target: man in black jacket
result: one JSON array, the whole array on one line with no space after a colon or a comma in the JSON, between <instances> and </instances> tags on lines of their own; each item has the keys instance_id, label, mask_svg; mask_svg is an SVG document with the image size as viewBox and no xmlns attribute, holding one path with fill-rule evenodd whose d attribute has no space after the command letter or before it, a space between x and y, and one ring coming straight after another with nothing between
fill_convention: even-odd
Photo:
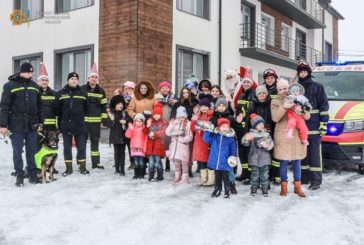
<instances>
[{"instance_id":1,"label":"man in black jacket","mask_svg":"<svg viewBox=\"0 0 364 245\"><path fill-rule=\"evenodd\" d=\"M20 187L24 185L24 175L22 153L25 144L26 158L29 174L29 183L39 183L36 169L34 156L37 150L37 133L38 127L41 127L42 118L41 113L41 98L38 85L32 80L32 74L34 70L30 63L23 63L20 68L20 72L9 77L9 81L4 85L0 105L0 135L5 136L9 130L11 134L10 136L13 150L13 158L16 175L16 186Z\"/></svg>"},{"instance_id":2,"label":"man in black jacket","mask_svg":"<svg viewBox=\"0 0 364 245\"><path fill-rule=\"evenodd\" d=\"M68 84L64 86L61 90L56 93L56 107L58 119L58 125L63 137L64 151L64 158L66 166L66 170L63 174L63 176L67 176L73 173L72 162L72 139L75 139L77 150L77 164L79 165L81 174L89 174L89 172L86 168L86 145L85 122L85 116L87 112L87 96L78 84L79 82L79 75L74 72L68 73Z\"/></svg>"}]
</instances>

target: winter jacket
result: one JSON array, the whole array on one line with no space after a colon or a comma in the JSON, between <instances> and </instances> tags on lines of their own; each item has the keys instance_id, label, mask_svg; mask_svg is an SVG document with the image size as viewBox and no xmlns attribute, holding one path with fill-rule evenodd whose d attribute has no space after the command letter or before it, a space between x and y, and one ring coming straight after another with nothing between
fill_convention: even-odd
<instances>
[{"instance_id":1,"label":"winter jacket","mask_svg":"<svg viewBox=\"0 0 364 245\"><path fill-rule=\"evenodd\" d=\"M203 129L199 129L196 125L198 121L209 121L213 115L213 111L209 110L206 114L202 115L199 116L197 120L192 120L191 123L191 128L194 133L195 133L194 137L193 150L193 158L191 158L195 161L206 162L208 161L209 153L209 145L203 141L203 137L204 131Z\"/></svg>"},{"instance_id":2,"label":"winter jacket","mask_svg":"<svg viewBox=\"0 0 364 245\"><path fill-rule=\"evenodd\" d=\"M152 122L150 128L145 127L143 130L144 133L147 137L146 152L146 156L152 155L157 156L164 158L165 156L165 147L164 143L165 131L167 127L167 123L163 120L159 120L157 121L153 119L152 118ZM154 137L150 139L149 135L150 131L154 133Z\"/></svg>"},{"instance_id":3,"label":"winter jacket","mask_svg":"<svg viewBox=\"0 0 364 245\"><path fill-rule=\"evenodd\" d=\"M288 119L287 121L286 108L285 110L283 106L283 98L278 95L277 99L273 99L271 103L271 107L272 119L275 123L274 142L275 144L273 152L276 159L285 160L301 160L305 158L307 153L307 148L302 142L299 136L298 130L294 129L293 139L287 139L287 134L286 132ZM310 112L305 112L304 117L307 121L310 117Z\"/></svg>"},{"instance_id":4,"label":"winter jacket","mask_svg":"<svg viewBox=\"0 0 364 245\"><path fill-rule=\"evenodd\" d=\"M174 120L173 122L172 120L166 130L166 135L171 137L171 142L170 144L168 153L166 153L168 158L171 160L179 160L184 162L188 162L190 158L190 149L189 144L192 140L193 139L193 135L191 130L191 126L189 121L187 121L183 127L178 120Z\"/></svg>"},{"instance_id":5,"label":"winter jacket","mask_svg":"<svg viewBox=\"0 0 364 245\"><path fill-rule=\"evenodd\" d=\"M172 108L171 115L171 119L175 119L176 115L177 108L180 106L182 106L186 108L186 111L188 116L188 120L192 120L191 119L193 115L193 110L194 108L198 103L197 99L193 98L191 101L191 104L188 103L188 101L180 102L180 100L174 104L174 106Z\"/></svg>"},{"instance_id":6,"label":"winter jacket","mask_svg":"<svg viewBox=\"0 0 364 245\"><path fill-rule=\"evenodd\" d=\"M309 101L313 109L310 111L311 115L310 119L306 123L309 130L309 138L314 137L318 137L320 134L320 124L324 123L325 125L329 119L329 115L328 111L329 109L329 105L326 93L325 93L323 85L312 80L312 78L309 78L298 82L304 87L305 91L304 95Z\"/></svg>"},{"instance_id":7,"label":"winter jacket","mask_svg":"<svg viewBox=\"0 0 364 245\"><path fill-rule=\"evenodd\" d=\"M4 84L0 105L0 127L7 127L12 132L17 132L21 133L36 130L39 123L42 123L43 119L41 112L41 97L38 86L33 80L26 80L20 77L18 73L9 77L9 81Z\"/></svg>"},{"instance_id":8,"label":"winter jacket","mask_svg":"<svg viewBox=\"0 0 364 245\"><path fill-rule=\"evenodd\" d=\"M242 128L243 128L244 134L249 130L246 124L249 119L248 116L248 111L252 102L255 97L255 91L251 88L250 88L242 93L237 101L236 113L234 114L237 116L241 113L242 113L244 117L242 122L241 123Z\"/></svg>"},{"instance_id":9,"label":"winter jacket","mask_svg":"<svg viewBox=\"0 0 364 245\"><path fill-rule=\"evenodd\" d=\"M125 110L121 111L113 111L114 119L111 124L109 138L109 143L112 144L126 144L128 140L125 135L126 131L128 127L128 123L132 121ZM126 124L124 125L120 124L120 120L126 120Z\"/></svg>"},{"instance_id":10,"label":"winter jacket","mask_svg":"<svg viewBox=\"0 0 364 245\"><path fill-rule=\"evenodd\" d=\"M60 130L62 134L72 134L77 135L85 133L85 116L87 112L87 96L82 90L80 86L70 87L67 83L61 90L56 93L56 107L58 119L58 125Z\"/></svg>"},{"instance_id":11,"label":"winter jacket","mask_svg":"<svg viewBox=\"0 0 364 245\"><path fill-rule=\"evenodd\" d=\"M241 138L243 137L243 132L244 134L243 128L240 123L237 122L236 118L233 117L227 109L226 111L222 112L215 111L212 118L210 120L215 127L219 126L218 125L218 119L221 118L225 118L229 120L231 128L235 131L236 137Z\"/></svg>"},{"instance_id":12,"label":"winter jacket","mask_svg":"<svg viewBox=\"0 0 364 245\"><path fill-rule=\"evenodd\" d=\"M228 158L231 156L237 157L237 146L235 137L235 133L232 129L228 134L222 134L217 127L213 132L205 131L203 136L203 140L208 144L210 144L210 152L208 161L208 165L207 165L209 169L229 171L233 169L228 165Z\"/></svg>"},{"instance_id":13,"label":"winter jacket","mask_svg":"<svg viewBox=\"0 0 364 245\"><path fill-rule=\"evenodd\" d=\"M264 84L271 98L272 99L273 99L277 98L278 92L277 87L277 83L276 81L273 85L269 86L268 84L264 83L263 82L263 86Z\"/></svg>"},{"instance_id":14,"label":"winter jacket","mask_svg":"<svg viewBox=\"0 0 364 245\"><path fill-rule=\"evenodd\" d=\"M267 165L271 165L271 155L270 150L272 150L274 145L273 141L269 133L265 131L262 132L255 129L250 129L250 133L254 135L255 138L251 141L247 141L244 135L243 139L242 137L241 143L245 146L250 146L249 149L248 161L250 166L255 166L262 167ZM260 143L264 141L268 143L268 147L266 148L260 147Z\"/></svg>"},{"instance_id":15,"label":"winter jacket","mask_svg":"<svg viewBox=\"0 0 364 245\"><path fill-rule=\"evenodd\" d=\"M40 89L42 105L41 103L41 110L43 118L44 118L43 123L44 127L53 127L55 130L56 124L56 114L55 91L53 90L49 87L47 87L44 91L41 87Z\"/></svg>"},{"instance_id":16,"label":"winter jacket","mask_svg":"<svg viewBox=\"0 0 364 245\"><path fill-rule=\"evenodd\" d=\"M88 123L99 123L102 121L105 125L106 123L107 115L106 110L107 100L106 95L104 89L97 84L95 88L91 88L89 84L88 83L84 85L81 88L85 94L87 94L88 111L86 114L85 121Z\"/></svg>"},{"instance_id":17,"label":"winter jacket","mask_svg":"<svg viewBox=\"0 0 364 245\"><path fill-rule=\"evenodd\" d=\"M251 127L250 120L250 115L254 113L260 116L264 119L265 123L264 125L266 130L269 132L273 132L274 130L274 124L271 117L271 98L268 96L266 100L263 102L261 102L256 98L253 99L251 104L247 113L246 121L246 125L248 125L248 126L249 131Z\"/></svg>"},{"instance_id":18,"label":"winter jacket","mask_svg":"<svg viewBox=\"0 0 364 245\"><path fill-rule=\"evenodd\" d=\"M144 126L140 127L136 127L135 125L130 124L125 134L126 137L130 139L131 156L145 156L146 149L147 137L144 132ZM135 149L142 149L142 153L141 151L135 151Z\"/></svg>"},{"instance_id":19,"label":"winter jacket","mask_svg":"<svg viewBox=\"0 0 364 245\"><path fill-rule=\"evenodd\" d=\"M163 105L163 120L167 122L168 122L172 119L171 118L172 105L169 104L169 101L172 100L177 100L177 96L173 93L171 92L166 96L162 95L161 93L157 93L155 96L156 100Z\"/></svg>"},{"instance_id":20,"label":"winter jacket","mask_svg":"<svg viewBox=\"0 0 364 245\"><path fill-rule=\"evenodd\" d=\"M134 118L135 114L140 113L144 114L143 113L147 112L151 114L153 110L153 107L156 101L157 101L155 97L154 96L154 88L152 84L148 81L140 81L136 86L134 92L134 96L131 100L127 108L128 115L132 118ZM142 95L140 92L140 88L143 84L147 86L148 90L146 95Z\"/></svg>"}]
</instances>

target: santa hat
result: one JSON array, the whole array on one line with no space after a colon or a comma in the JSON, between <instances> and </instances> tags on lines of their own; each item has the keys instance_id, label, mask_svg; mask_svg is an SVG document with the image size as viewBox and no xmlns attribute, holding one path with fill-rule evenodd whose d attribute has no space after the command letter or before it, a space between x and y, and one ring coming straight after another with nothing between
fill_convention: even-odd
<instances>
[{"instance_id":1,"label":"santa hat","mask_svg":"<svg viewBox=\"0 0 364 245\"><path fill-rule=\"evenodd\" d=\"M230 121L228 119L224 118L219 118L217 122L218 122L218 127L222 126L224 124L228 124L230 127Z\"/></svg>"},{"instance_id":2,"label":"santa hat","mask_svg":"<svg viewBox=\"0 0 364 245\"><path fill-rule=\"evenodd\" d=\"M251 124L252 128L255 129L256 129L257 125L261 123L265 124L263 123L265 123L264 119L260 116L254 113L253 112L250 116Z\"/></svg>"},{"instance_id":3,"label":"santa hat","mask_svg":"<svg viewBox=\"0 0 364 245\"><path fill-rule=\"evenodd\" d=\"M41 61L40 66L39 70L40 68L39 74L38 81L42 79L47 79L49 80L48 74L44 63L42 62Z\"/></svg>"},{"instance_id":4,"label":"santa hat","mask_svg":"<svg viewBox=\"0 0 364 245\"><path fill-rule=\"evenodd\" d=\"M88 76L88 78L92 76L96 76L99 77L99 76L96 63L93 63L92 68L91 66L91 70Z\"/></svg>"},{"instance_id":5,"label":"santa hat","mask_svg":"<svg viewBox=\"0 0 364 245\"><path fill-rule=\"evenodd\" d=\"M158 102L154 104L153 113L152 111L153 115L155 114L159 114L157 115L163 116L163 105L160 103Z\"/></svg>"}]
</instances>

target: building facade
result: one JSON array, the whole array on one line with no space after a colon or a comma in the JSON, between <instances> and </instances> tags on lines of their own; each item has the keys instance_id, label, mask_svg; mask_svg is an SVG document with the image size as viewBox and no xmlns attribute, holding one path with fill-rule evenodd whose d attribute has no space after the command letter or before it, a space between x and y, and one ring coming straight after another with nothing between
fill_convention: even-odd
<instances>
[{"instance_id":1,"label":"building facade","mask_svg":"<svg viewBox=\"0 0 364 245\"><path fill-rule=\"evenodd\" d=\"M31 62L35 68L34 79L36 79L39 63L43 60L48 70L51 86L59 90L66 82L67 74L72 71L79 72L81 83L85 83L93 60L99 65L100 83L106 90L109 98L112 94L113 90L127 80L137 81L147 79L156 84L164 80L171 80L177 93L192 73L200 79L209 78L216 84L220 83L225 69L238 67L242 65L251 67L254 80L262 81L262 71L269 67L275 69L280 76L287 78L294 76L294 67L298 60L306 60L312 64L318 61L337 59L338 49L338 21L344 18L332 7L328 0L160 0L34 0L30 1L15 0L0 2L0 20L2 24L0 69L0 87L6 82L9 75L19 71L20 64L25 61ZM15 25L19 18L13 10L21 10L22 25Z\"/></svg>"}]
</instances>

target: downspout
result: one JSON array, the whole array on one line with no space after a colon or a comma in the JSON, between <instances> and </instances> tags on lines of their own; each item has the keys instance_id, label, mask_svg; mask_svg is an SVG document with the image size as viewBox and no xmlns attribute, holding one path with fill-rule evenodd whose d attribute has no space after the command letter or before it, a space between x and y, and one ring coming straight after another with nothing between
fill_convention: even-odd
<instances>
[{"instance_id":1,"label":"downspout","mask_svg":"<svg viewBox=\"0 0 364 245\"><path fill-rule=\"evenodd\" d=\"M326 11L329 7L329 4L325 4L325 6L322 10L322 19L324 23L324 27L322 29L322 61L327 61L323 59L326 57L325 56L325 36L324 32L326 27L325 20L326 19L325 16L326 16L325 13L325 9Z\"/></svg>"},{"instance_id":2,"label":"downspout","mask_svg":"<svg viewBox=\"0 0 364 245\"><path fill-rule=\"evenodd\" d=\"M221 88L221 79L222 61L222 0L219 0L219 41L219 45L218 49L219 55L218 67L219 65L218 72L218 83Z\"/></svg>"}]
</instances>

